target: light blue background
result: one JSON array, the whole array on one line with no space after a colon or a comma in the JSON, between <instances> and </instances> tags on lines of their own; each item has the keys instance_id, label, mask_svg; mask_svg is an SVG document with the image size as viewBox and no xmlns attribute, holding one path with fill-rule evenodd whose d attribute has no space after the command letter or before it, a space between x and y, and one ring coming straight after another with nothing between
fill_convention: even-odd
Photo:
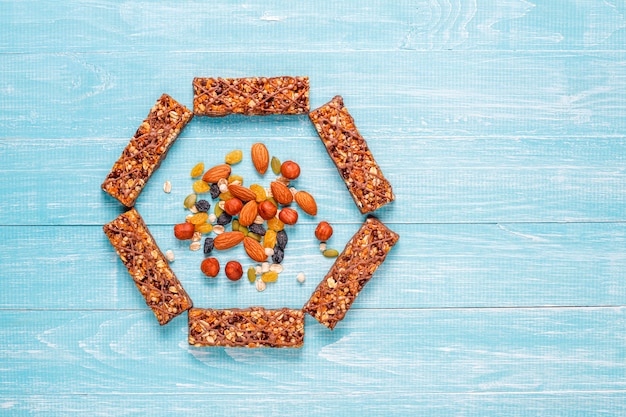
<instances>
[{"instance_id":1,"label":"light blue background","mask_svg":"<svg viewBox=\"0 0 626 417\"><path fill-rule=\"evenodd\" d=\"M68 1L0 1L0 237L4 243L0 252L0 415L189 415L574 416L626 414L626 48L626 4L620 0L459 0L287 2ZM160 328L100 229L123 210L99 186L156 99L164 92L191 107L191 80L196 76L236 76L308 75L311 80L311 105L314 109L340 93L398 197L377 215L402 237L342 322L331 332L307 316L305 344L301 350L200 349L188 347L185 315ZM190 123L136 203L161 247L177 253L172 266L197 306L223 308L256 305L300 308L333 262L320 256L312 231L319 220L329 220L336 228L329 245L341 249L363 221L307 117L233 117L218 119L196 118ZM319 216L303 216L291 232L282 276L262 294L247 282L207 281L197 268L203 256L173 238L171 225L185 218L182 201L190 189L189 169L199 161L216 165L235 147L247 151L254 142L265 141L272 155L300 162L303 174L296 186L317 196ZM248 183L270 181L254 173L249 158L235 168ZM246 260L242 248L221 256ZM171 195L161 191L166 179L174 183ZM301 286L294 277L302 270L309 279Z\"/></svg>"}]
</instances>

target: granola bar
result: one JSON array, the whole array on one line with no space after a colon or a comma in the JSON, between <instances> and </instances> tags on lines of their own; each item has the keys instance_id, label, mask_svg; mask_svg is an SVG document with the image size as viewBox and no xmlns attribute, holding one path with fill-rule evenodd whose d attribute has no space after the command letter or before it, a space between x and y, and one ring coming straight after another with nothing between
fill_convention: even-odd
<instances>
[{"instance_id":1,"label":"granola bar","mask_svg":"<svg viewBox=\"0 0 626 417\"><path fill-rule=\"evenodd\" d=\"M188 313L189 334L188 339L190 345L199 346L250 347L273 347L277 348L288 347L302 347L304 338L304 313L300 310L284 308L276 310L267 310L261 307L251 307L246 309L229 309L223 310L192 308Z\"/></svg>"},{"instance_id":2,"label":"granola bar","mask_svg":"<svg viewBox=\"0 0 626 417\"><path fill-rule=\"evenodd\" d=\"M309 79L305 76L283 76L279 77L225 78L194 78L193 83L194 94L193 109L196 115L219 117L231 114L258 115L284 114L289 115L307 114L309 110Z\"/></svg>"},{"instance_id":3,"label":"granola bar","mask_svg":"<svg viewBox=\"0 0 626 417\"><path fill-rule=\"evenodd\" d=\"M154 240L139 213L133 208L102 227L105 233L129 272L137 287L145 299L147 304L153 311L162 326L178 315L192 307L192 302L174 273L170 268L167 261Z\"/></svg>"},{"instance_id":4,"label":"granola bar","mask_svg":"<svg viewBox=\"0 0 626 417\"><path fill-rule=\"evenodd\" d=\"M329 102L308 114L328 152L328 153L335 164L361 214L369 213L394 200L394 196L391 185L383 175L370 150L365 140L358 131L351 116L345 106L341 96L336 96Z\"/></svg>"},{"instance_id":5,"label":"granola bar","mask_svg":"<svg viewBox=\"0 0 626 417\"><path fill-rule=\"evenodd\" d=\"M338 322L342 320L359 293L385 259L387 254L400 237L374 217L369 216L365 221L357 233L352 237L327 274L317 287L303 309L324 325L332 330Z\"/></svg>"},{"instance_id":6,"label":"granola bar","mask_svg":"<svg viewBox=\"0 0 626 417\"><path fill-rule=\"evenodd\" d=\"M168 95L164 93L152 108L147 116L127 145L119 159L115 162L110 172L102 185L102 189L118 200L127 207L132 207L148 180L164 159L169 149L177 138L181 131L193 116L192 112Z\"/></svg>"}]
</instances>

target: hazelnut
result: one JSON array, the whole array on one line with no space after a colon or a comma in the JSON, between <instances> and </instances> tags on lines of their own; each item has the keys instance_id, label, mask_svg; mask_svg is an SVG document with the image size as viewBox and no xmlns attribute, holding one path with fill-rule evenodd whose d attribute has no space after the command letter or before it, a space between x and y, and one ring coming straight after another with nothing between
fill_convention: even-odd
<instances>
[{"instance_id":1,"label":"hazelnut","mask_svg":"<svg viewBox=\"0 0 626 417\"><path fill-rule=\"evenodd\" d=\"M282 209L281 210L278 217L283 223L290 225L292 225L296 223L298 219L298 213L294 210L290 208L286 207Z\"/></svg>"},{"instance_id":2,"label":"hazelnut","mask_svg":"<svg viewBox=\"0 0 626 417\"><path fill-rule=\"evenodd\" d=\"M315 235L317 239L323 242L327 241L331 237L333 233L333 229L331 225L327 222L323 221L318 224L318 225L315 230Z\"/></svg>"},{"instance_id":3,"label":"hazelnut","mask_svg":"<svg viewBox=\"0 0 626 417\"><path fill-rule=\"evenodd\" d=\"M237 198L232 198L228 200L227 200L224 205L224 211L231 215L232 216L237 215L241 210L243 206L243 204L241 200Z\"/></svg>"},{"instance_id":4,"label":"hazelnut","mask_svg":"<svg viewBox=\"0 0 626 417\"><path fill-rule=\"evenodd\" d=\"M206 258L202 261L201 265L201 269L204 274L209 277L215 277L218 275L220 268L219 262L216 258L210 257L212 258Z\"/></svg>"},{"instance_id":5,"label":"hazelnut","mask_svg":"<svg viewBox=\"0 0 626 417\"><path fill-rule=\"evenodd\" d=\"M195 226L193 224L185 222L185 223L176 224L174 227L174 234L177 239L182 240L187 240L192 238L194 234L195 230Z\"/></svg>"},{"instance_id":6,"label":"hazelnut","mask_svg":"<svg viewBox=\"0 0 626 417\"><path fill-rule=\"evenodd\" d=\"M270 201L266 200L262 202L261 202L258 207L258 213L263 219L267 220L271 219L276 215L277 211L277 207Z\"/></svg>"},{"instance_id":7,"label":"hazelnut","mask_svg":"<svg viewBox=\"0 0 626 417\"><path fill-rule=\"evenodd\" d=\"M240 279L242 277L243 273L242 267L240 263L237 261L232 260L228 262L225 267L225 273L228 279L232 281L236 281Z\"/></svg>"},{"instance_id":8,"label":"hazelnut","mask_svg":"<svg viewBox=\"0 0 626 417\"><path fill-rule=\"evenodd\" d=\"M297 178L300 174L300 168L298 164L296 162L289 160L290 161L285 161L281 166L281 174L286 178L290 180L293 180Z\"/></svg>"}]
</instances>

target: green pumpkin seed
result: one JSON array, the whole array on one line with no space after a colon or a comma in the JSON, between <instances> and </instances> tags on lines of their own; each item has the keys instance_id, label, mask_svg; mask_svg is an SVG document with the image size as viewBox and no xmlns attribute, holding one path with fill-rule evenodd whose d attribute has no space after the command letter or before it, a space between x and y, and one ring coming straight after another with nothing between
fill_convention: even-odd
<instances>
[{"instance_id":1,"label":"green pumpkin seed","mask_svg":"<svg viewBox=\"0 0 626 417\"><path fill-rule=\"evenodd\" d=\"M190 208L195 205L197 199L197 195L193 193L187 196L184 201L184 207L189 209Z\"/></svg>"},{"instance_id":2,"label":"green pumpkin seed","mask_svg":"<svg viewBox=\"0 0 626 417\"><path fill-rule=\"evenodd\" d=\"M327 249L323 251L323 256L324 256L328 258L332 258L337 257L339 253L338 252L336 249Z\"/></svg>"},{"instance_id":3,"label":"green pumpkin seed","mask_svg":"<svg viewBox=\"0 0 626 417\"><path fill-rule=\"evenodd\" d=\"M256 272L254 267L250 267L247 272L247 276L249 281L252 283L254 283L256 279Z\"/></svg>"},{"instance_id":4,"label":"green pumpkin seed","mask_svg":"<svg viewBox=\"0 0 626 417\"><path fill-rule=\"evenodd\" d=\"M279 175L281 171L281 164L280 160L277 157L273 156L270 164L272 170L275 175Z\"/></svg>"}]
</instances>

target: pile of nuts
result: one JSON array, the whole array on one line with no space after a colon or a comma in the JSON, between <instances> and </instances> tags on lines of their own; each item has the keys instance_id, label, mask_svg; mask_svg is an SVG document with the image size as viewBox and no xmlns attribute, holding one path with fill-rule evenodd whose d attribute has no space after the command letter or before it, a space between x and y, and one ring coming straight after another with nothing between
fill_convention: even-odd
<instances>
[{"instance_id":1,"label":"pile of nuts","mask_svg":"<svg viewBox=\"0 0 626 417\"><path fill-rule=\"evenodd\" d=\"M202 162L193 167L190 174L194 179L193 192L186 197L183 204L190 212L184 222L174 225L174 235L179 240L191 240L190 250L198 250L202 247L206 257L201 264L201 270L207 277L216 277L220 270L220 262L211 254L215 250L226 250L242 244L247 255L257 264L248 268L247 277L262 292L266 283L275 282L283 269L281 264L288 239L285 227L296 224L300 213L290 206L293 202L303 212L311 216L317 215L317 204L311 193L293 188L290 183L300 177L300 166L294 161L281 162L276 156L271 158L265 144L255 143L251 148L251 160L257 172L263 176L269 167L277 177L267 188L255 183L246 188L242 176L233 174L232 167L243 159L243 151L235 150L227 154L223 163L205 170ZM243 275L243 269L240 262L231 259L224 267L225 276L232 281L238 281ZM332 227L326 222L321 222L314 233L321 243L327 241L332 234ZM198 198L204 194L209 194L214 203L211 211L212 204L205 198ZM171 191L171 184L166 183L163 189L167 192ZM304 283L304 274L298 274L297 280ZM325 249L324 256L332 257L333 253ZM204 244L200 243L204 235Z\"/></svg>"}]
</instances>

